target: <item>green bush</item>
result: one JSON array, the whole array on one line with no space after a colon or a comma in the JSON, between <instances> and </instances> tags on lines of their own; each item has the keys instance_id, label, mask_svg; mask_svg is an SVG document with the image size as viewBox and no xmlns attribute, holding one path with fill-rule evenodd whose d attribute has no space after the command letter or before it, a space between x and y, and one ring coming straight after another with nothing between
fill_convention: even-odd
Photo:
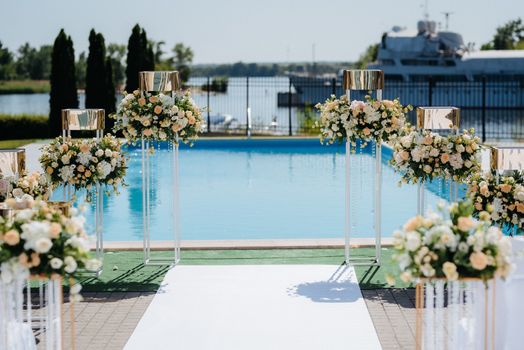
<instances>
[{"instance_id":1,"label":"green bush","mask_svg":"<svg viewBox=\"0 0 524 350\"><path fill-rule=\"evenodd\" d=\"M48 116L42 115L0 115L0 140L32 139L48 138L50 135L48 123Z\"/></svg>"}]
</instances>

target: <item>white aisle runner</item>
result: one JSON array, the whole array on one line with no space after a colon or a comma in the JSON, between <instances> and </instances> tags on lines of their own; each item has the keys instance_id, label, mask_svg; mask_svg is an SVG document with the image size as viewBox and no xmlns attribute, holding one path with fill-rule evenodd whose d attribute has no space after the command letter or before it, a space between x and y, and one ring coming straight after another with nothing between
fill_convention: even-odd
<instances>
[{"instance_id":1,"label":"white aisle runner","mask_svg":"<svg viewBox=\"0 0 524 350\"><path fill-rule=\"evenodd\" d=\"M229 265L225 266L176 266L167 273L161 287L126 345L127 350L149 349L220 350L245 350L262 349L266 350L351 349L381 349L380 344L352 267L339 267L330 265Z\"/></svg>"}]
</instances>

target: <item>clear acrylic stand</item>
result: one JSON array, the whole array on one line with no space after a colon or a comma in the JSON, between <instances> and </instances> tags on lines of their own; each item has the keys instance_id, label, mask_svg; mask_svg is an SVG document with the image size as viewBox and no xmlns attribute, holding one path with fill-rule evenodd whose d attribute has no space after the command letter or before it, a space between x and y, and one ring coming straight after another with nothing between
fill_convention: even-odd
<instances>
[{"instance_id":1,"label":"clear acrylic stand","mask_svg":"<svg viewBox=\"0 0 524 350\"><path fill-rule=\"evenodd\" d=\"M95 131L97 141L100 141L103 137L105 125L105 113L104 109L62 109L62 134L64 141L72 140L72 131ZM95 255L102 263L97 271L95 271L96 277L99 277L103 271L103 258L104 254L103 245L103 209L104 195L100 185L98 182L95 187L95 234L96 238L95 249ZM64 202L70 202L73 198L72 185L65 184L64 189Z\"/></svg>"},{"instance_id":2,"label":"clear acrylic stand","mask_svg":"<svg viewBox=\"0 0 524 350\"><path fill-rule=\"evenodd\" d=\"M154 265L169 266L178 264L181 258L181 251L179 201L179 140L177 134L173 143L173 149L171 162L173 186L173 194L172 198L173 204L173 218L174 222L173 229L173 252L172 256L164 257L155 257L152 255L151 238L151 168L150 143L142 134L141 145L142 179L143 239L144 265ZM176 99L176 91L180 88L178 71L145 71L140 73L139 80L141 94L148 92L157 92L170 93L172 98Z\"/></svg>"},{"instance_id":3,"label":"clear acrylic stand","mask_svg":"<svg viewBox=\"0 0 524 350\"><path fill-rule=\"evenodd\" d=\"M366 257L355 257L351 256L351 248L350 244L352 232L351 231L351 206L350 202L351 196L351 187L350 183L351 177L351 143L346 139L345 160L345 264L372 266L379 266L381 257L381 197L382 175L382 146L379 142L375 143L375 159L374 204L373 217L374 215L375 251L374 256ZM383 71L377 70L345 70L343 80L345 93L349 104L351 100L351 91L355 90L376 91L376 97L378 101L382 100L382 92L384 85L384 76Z\"/></svg>"},{"instance_id":4,"label":"clear acrylic stand","mask_svg":"<svg viewBox=\"0 0 524 350\"><path fill-rule=\"evenodd\" d=\"M433 131L438 130L448 130L451 132L457 132L460 125L460 109L455 107L417 107L417 128L420 130L429 130ZM426 210L425 185L424 180L417 183L417 215L424 215ZM458 184L452 179L448 179L449 191L448 199L450 203L454 202L458 200Z\"/></svg>"}]
</instances>

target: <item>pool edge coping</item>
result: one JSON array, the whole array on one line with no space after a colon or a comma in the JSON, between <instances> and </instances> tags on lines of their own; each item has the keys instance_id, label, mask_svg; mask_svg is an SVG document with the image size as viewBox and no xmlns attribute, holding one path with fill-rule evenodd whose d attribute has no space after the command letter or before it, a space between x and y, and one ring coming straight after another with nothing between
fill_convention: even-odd
<instances>
[{"instance_id":1,"label":"pool edge coping","mask_svg":"<svg viewBox=\"0 0 524 350\"><path fill-rule=\"evenodd\" d=\"M337 249L344 248L344 239L271 239L239 240L181 240L181 249L190 250L253 250L276 249ZM143 241L106 241L103 248L108 251L143 251ZM351 240L351 247L355 248L370 247L375 247L375 238L355 238ZM174 241L158 240L160 241L151 241L151 250L167 250L174 249ZM393 240L391 237L381 238L382 246L388 247L392 246Z\"/></svg>"}]
</instances>

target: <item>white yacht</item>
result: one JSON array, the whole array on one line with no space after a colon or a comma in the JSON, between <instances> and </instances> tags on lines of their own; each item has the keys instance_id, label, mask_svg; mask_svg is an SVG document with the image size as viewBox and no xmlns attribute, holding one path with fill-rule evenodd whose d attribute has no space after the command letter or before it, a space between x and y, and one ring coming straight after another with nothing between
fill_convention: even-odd
<instances>
[{"instance_id":1,"label":"white yacht","mask_svg":"<svg viewBox=\"0 0 524 350\"><path fill-rule=\"evenodd\" d=\"M418 22L416 31L406 29L397 26L383 35L379 48L377 61L369 65L369 69L380 69L384 71L388 80L418 81L425 80L430 76L436 79L466 81L480 80L483 76L517 75L524 76L524 50L504 50L472 51L465 45L461 34L450 31L437 31L436 21L423 20Z\"/></svg>"}]
</instances>

